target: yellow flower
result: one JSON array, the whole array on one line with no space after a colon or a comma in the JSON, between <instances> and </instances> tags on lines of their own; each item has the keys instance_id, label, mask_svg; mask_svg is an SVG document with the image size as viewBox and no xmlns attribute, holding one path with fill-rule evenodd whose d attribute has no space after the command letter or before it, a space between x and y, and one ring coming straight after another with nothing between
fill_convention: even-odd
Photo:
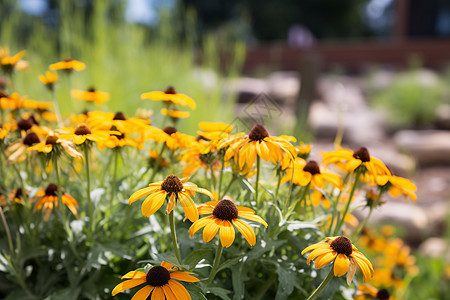
<instances>
[{"instance_id":1,"label":"yellow flower","mask_svg":"<svg viewBox=\"0 0 450 300\"><path fill-rule=\"evenodd\" d=\"M35 196L39 199L34 208L35 211L41 209L44 215L44 221L47 222L53 209L57 207L59 202L58 201L58 187L54 184L50 183L45 190L38 191ZM78 205L77 201L71 196L69 194L63 193L62 196L62 201L77 218L78 216L77 209Z\"/></svg>"},{"instance_id":2,"label":"yellow flower","mask_svg":"<svg viewBox=\"0 0 450 300\"><path fill-rule=\"evenodd\" d=\"M48 154L49 153L56 149L60 149L57 147L60 146L71 156L75 158L81 158L82 154L75 150L73 146L74 144L71 142L67 140L61 139L55 133L51 132L47 135L47 136L44 142L42 142L35 144L35 145L28 148L28 151L36 151Z\"/></svg>"},{"instance_id":3,"label":"yellow flower","mask_svg":"<svg viewBox=\"0 0 450 300\"><path fill-rule=\"evenodd\" d=\"M133 138L128 136L124 133L119 133L121 134L113 134L109 135L108 139L101 141L97 143L99 150L102 150L106 148L115 148L119 147L130 146L136 148L143 149L144 146L143 143Z\"/></svg>"},{"instance_id":4,"label":"yellow flower","mask_svg":"<svg viewBox=\"0 0 450 300\"><path fill-rule=\"evenodd\" d=\"M11 124L7 123L5 124L0 124L0 140L4 140L8 135L11 129Z\"/></svg>"},{"instance_id":5,"label":"yellow flower","mask_svg":"<svg viewBox=\"0 0 450 300\"><path fill-rule=\"evenodd\" d=\"M108 139L110 134L116 133L121 134L116 131L109 131L97 129L91 129L85 124L79 124L75 129L71 128L63 128L61 129L64 133L59 136L63 139L71 140L77 145L83 144L88 140L95 142L99 142L104 141Z\"/></svg>"},{"instance_id":6,"label":"yellow flower","mask_svg":"<svg viewBox=\"0 0 450 300\"><path fill-rule=\"evenodd\" d=\"M355 300L375 299L378 300L394 300L394 299L390 294L388 290L384 289L378 289L372 286L364 284L360 284L362 285L358 285L358 291L356 297L355 295ZM366 296L370 296L370 298L366 298Z\"/></svg>"},{"instance_id":7,"label":"yellow flower","mask_svg":"<svg viewBox=\"0 0 450 300\"><path fill-rule=\"evenodd\" d=\"M39 75L39 79L48 89L53 90L54 86L58 79L57 74L54 72L47 71L46 74L47 75Z\"/></svg>"},{"instance_id":8,"label":"yellow flower","mask_svg":"<svg viewBox=\"0 0 450 300\"><path fill-rule=\"evenodd\" d=\"M177 93L175 89L173 87L169 86L167 89L162 92L160 91L156 91L145 93L141 95L141 99L147 99L155 101L165 101L173 104L177 104L183 106L188 106L192 109L196 109L196 104L194 100L186 95Z\"/></svg>"},{"instance_id":9,"label":"yellow flower","mask_svg":"<svg viewBox=\"0 0 450 300\"><path fill-rule=\"evenodd\" d=\"M334 262L334 276L339 277L347 273L347 283L350 285L355 274L357 266L362 270L364 281L367 282L373 275L374 271L371 262L360 252L358 250L347 237L341 236L335 237L328 237L323 241L307 247L301 253L302 255L307 252L312 251L309 255L307 260L308 266L311 261L315 259L315 267L319 269L332 262Z\"/></svg>"},{"instance_id":10,"label":"yellow flower","mask_svg":"<svg viewBox=\"0 0 450 300\"><path fill-rule=\"evenodd\" d=\"M72 58L67 58L64 60L50 65L49 69L52 70L67 70L65 71L70 72L73 70L80 71L85 69L85 64L79 61L71 59Z\"/></svg>"},{"instance_id":11,"label":"yellow flower","mask_svg":"<svg viewBox=\"0 0 450 300\"><path fill-rule=\"evenodd\" d=\"M383 175L390 174L389 170L382 161L370 155L366 147L361 147L353 152L349 150L343 149L338 149L338 150L329 152L324 154L323 164L327 165L335 163L345 162L345 168L347 172L352 172L359 167L362 166L364 167L364 171L367 171L372 178L378 175Z\"/></svg>"},{"instance_id":12,"label":"yellow flower","mask_svg":"<svg viewBox=\"0 0 450 300\"><path fill-rule=\"evenodd\" d=\"M71 94L73 98L74 98L90 102L94 102L98 105L102 104L104 102L109 100L109 94L105 92L99 91L98 91L94 88L92 87L85 91L81 90L72 90Z\"/></svg>"},{"instance_id":13,"label":"yellow flower","mask_svg":"<svg viewBox=\"0 0 450 300\"><path fill-rule=\"evenodd\" d=\"M26 51L24 50L20 51L20 52L13 56L9 56L9 49L7 48L0 48L0 65L3 70L7 73L13 72L14 68L19 68L20 64L19 63L21 58L25 55L26 55Z\"/></svg>"},{"instance_id":14,"label":"yellow flower","mask_svg":"<svg viewBox=\"0 0 450 300\"><path fill-rule=\"evenodd\" d=\"M392 175L390 171L388 174L380 175L376 177L376 183L381 187L388 187L389 193L392 197L397 197L401 195L408 196L414 201L416 201L417 197L415 193L418 188L408 179Z\"/></svg>"},{"instance_id":15,"label":"yellow flower","mask_svg":"<svg viewBox=\"0 0 450 300\"><path fill-rule=\"evenodd\" d=\"M165 108L164 108L160 111L162 115L169 116L176 119L179 118L188 118L190 115L190 113L186 111L172 110L168 110Z\"/></svg>"},{"instance_id":16,"label":"yellow flower","mask_svg":"<svg viewBox=\"0 0 450 300\"><path fill-rule=\"evenodd\" d=\"M20 97L18 93L14 93L9 96L3 92L0 92L0 101L1 109L6 110L4 109L9 109L13 111L19 109L25 108L30 109L35 109L39 107L39 103L41 103L36 101L23 98ZM43 103L47 103L49 102L45 102Z\"/></svg>"},{"instance_id":17,"label":"yellow flower","mask_svg":"<svg viewBox=\"0 0 450 300\"><path fill-rule=\"evenodd\" d=\"M24 159L24 154L27 150L27 148L35 144L40 143L40 140L38 136L35 132L29 131L24 137L24 138L8 147L9 148L5 151L8 153L8 162L13 162Z\"/></svg>"},{"instance_id":18,"label":"yellow flower","mask_svg":"<svg viewBox=\"0 0 450 300\"><path fill-rule=\"evenodd\" d=\"M175 127L168 126L162 130L153 130L148 133L146 139L154 139L158 143L165 142L168 148L174 151L178 149L185 149L191 147L195 141L195 138L189 135L178 132Z\"/></svg>"},{"instance_id":19,"label":"yellow flower","mask_svg":"<svg viewBox=\"0 0 450 300\"><path fill-rule=\"evenodd\" d=\"M257 222L264 225L267 229L267 223L259 216L255 215L255 211L249 208L236 205L230 198L225 198L220 201L211 201L199 206L198 209L200 214L213 214L210 216L204 217L194 222L190 228L189 233L192 238L195 233L202 228L205 227L203 231L203 238L204 242L210 242L219 231L220 240L223 247L227 247L231 246L235 238L235 231L234 226L238 229L250 245L253 246L256 244L256 237L252 228L245 222L238 218L241 218Z\"/></svg>"},{"instance_id":20,"label":"yellow flower","mask_svg":"<svg viewBox=\"0 0 450 300\"><path fill-rule=\"evenodd\" d=\"M23 205L25 204L23 190L22 192L22 188L18 188L8 193L7 197L5 197L6 193L5 189L4 188L0 188L4 191L0 191L0 204L3 208L4 207L6 206L8 201L14 203L20 204ZM26 192L26 195L28 195L28 192Z\"/></svg>"},{"instance_id":21,"label":"yellow flower","mask_svg":"<svg viewBox=\"0 0 450 300\"><path fill-rule=\"evenodd\" d=\"M290 144L288 140L296 140L292 137L283 136L279 137L271 136L263 125L257 124L251 130L247 136L234 136L224 140L219 144L219 148L229 147L226 152L225 156L225 160L230 160L233 156L241 169L242 169L246 163L249 168L253 166L257 155L265 161L271 160L276 163L282 160L284 152L288 153L292 159L294 159L295 151L294 147Z\"/></svg>"},{"instance_id":22,"label":"yellow flower","mask_svg":"<svg viewBox=\"0 0 450 300\"><path fill-rule=\"evenodd\" d=\"M166 214L169 214L173 209L177 201L180 201L182 207L188 219L193 222L198 220L199 214L196 206L191 197L195 196L195 193L198 192L206 195L213 199L213 195L208 190L201 188L194 184L186 181L190 178L184 178L180 180L176 175L168 175L165 180L149 184L149 186L132 194L128 201L129 205L130 204L143 197L148 196L143 203L141 207L142 214L147 217L155 213L163 204L166 199L168 202L166 210Z\"/></svg>"},{"instance_id":23,"label":"yellow flower","mask_svg":"<svg viewBox=\"0 0 450 300\"><path fill-rule=\"evenodd\" d=\"M181 299L190 300L191 296L184 286L177 281L192 282L199 282L200 280L193 276L189 272L179 271L177 267L167 262L163 261L160 266L153 266L147 273L139 271L131 271L122 277L122 279L129 279L118 284L112 291L112 296L114 296L121 292L135 287L146 284L134 294L132 300L146 300L151 296L151 300L174 300Z\"/></svg>"},{"instance_id":24,"label":"yellow flower","mask_svg":"<svg viewBox=\"0 0 450 300\"><path fill-rule=\"evenodd\" d=\"M319 164L315 160L310 160L307 162L301 158L296 158L294 162L294 167L287 170L286 173L281 182L282 184L291 180L293 174L293 183L298 185L305 186L309 184L314 188L323 188L326 182L330 183L335 187L342 190L342 181L338 175L327 172L321 172Z\"/></svg>"}]
</instances>

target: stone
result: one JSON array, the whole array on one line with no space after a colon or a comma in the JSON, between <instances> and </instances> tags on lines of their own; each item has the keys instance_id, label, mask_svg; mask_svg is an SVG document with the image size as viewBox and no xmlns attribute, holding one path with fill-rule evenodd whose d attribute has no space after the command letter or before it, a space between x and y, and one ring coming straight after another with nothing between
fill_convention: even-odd
<instances>
[{"instance_id":1,"label":"stone","mask_svg":"<svg viewBox=\"0 0 450 300\"><path fill-rule=\"evenodd\" d=\"M424 255L433 257L450 262L450 253L448 250L450 246L444 239L436 237L431 237L427 239L420 245L419 250L419 252Z\"/></svg>"},{"instance_id":2,"label":"stone","mask_svg":"<svg viewBox=\"0 0 450 300\"><path fill-rule=\"evenodd\" d=\"M419 165L424 166L450 164L450 130L423 130L419 131L409 130L402 130L395 134L394 139L395 144L397 145L399 149L411 155L415 158Z\"/></svg>"}]
</instances>

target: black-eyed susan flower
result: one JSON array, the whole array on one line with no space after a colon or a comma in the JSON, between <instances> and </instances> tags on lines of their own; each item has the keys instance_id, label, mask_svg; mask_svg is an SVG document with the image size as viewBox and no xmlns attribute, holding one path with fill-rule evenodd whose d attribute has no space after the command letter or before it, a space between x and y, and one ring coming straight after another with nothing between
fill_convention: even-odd
<instances>
[{"instance_id":1,"label":"black-eyed susan flower","mask_svg":"<svg viewBox=\"0 0 450 300\"><path fill-rule=\"evenodd\" d=\"M256 236L252 228L245 222L239 218L257 222L264 225L267 229L267 223L260 217L256 215L254 210L246 207L238 206L229 198L225 198L220 201L211 201L199 206L198 208L199 214L213 214L202 218L194 222L190 228L189 233L191 237L199 230L203 228L203 238L204 242L210 242L219 231L220 240L223 247L227 247L231 246L235 238L235 233L234 226L238 229L250 245L253 246L256 244Z\"/></svg>"},{"instance_id":2,"label":"black-eyed susan flower","mask_svg":"<svg viewBox=\"0 0 450 300\"><path fill-rule=\"evenodd\" d=\"M179 132L175 127L169 126L162 130L153 130L148 132L145 138L154 140L158 143L164 142L168 148L174 151L178 149L185 149L191 147L195 141L195 137Z\"/></svg>"},{"instance_id":3,"label":"black-eyed susan flower","mask_svg":"<svg viewBox=\"0 0 450 300\"><path fill-rule=\"evenodd\" d=\"M330 183L335 187L341 189L342 181L338 175L328 172L321 171L319 165L316 161L312 160L306 161L298 157L295 160L292 168L287 169L286 174L282 180L282 184L283 183L290 181L293 174L293 183L298 185L305 186L309 184L314 188L323 188L326 182Z\"/></svg>"},{"instance_id":4,"label":"black-eyed susan flower","mask_svg":"<svg viewBox=\"0 0 450 300\"><path fill-rule=\"evenodd\" d=\"M109 131L97 129L93 129L89 128L87 124L79 124L75 129L71 128L63 128L62 130L64 133L59 136L62 139L72 140L76 145L81 145L87 141L100 142L108 139L110 134L115 134L113 133L121 134L116 131Z\"/></svg>"},{"instance_id":5,"label":"black-eyed susan flower","mask_svg":"<svg viewBox=\"0 0 450 300\"><path fill-rule=\"evenodd\" d=\"M53 132L49 132L44 141L36 144L28 148L28 151L36 151L48 154L57 151L61 149L65 150L66 153L75 158L81 158L82 154L75 150L73 142L59 138L59 136Z\"/></svg>"},{"instance_id":6,"label":"black-eyed susan flower","mask_svg":"<svg viewBox=\"0 0 450 300\"><path fill-rule=\"evenodd\" d=\"M177 93L177 92L174 87L170 86L163 91L156 91L145 93L141 95L141 99L147 99L155 101L166 101L166 102L178 105L184 106L188 106L192 109L196 109L196 104L194 100L186 95L185 94Z\"/></svg>"},{"instance_id":7,"label":"black-eyed susan flower","mask_svg":"<svg viewBox=\"0 0 450 300\"><path fill-rule=\"evenodd\" d=\"M24 155L26 152L28 147L30 147L34 145L35 144L40 143L40 139L38 135L34 132L29 131L20 141L19 141L15 143L8 147L6 151L8 155L8 160L9 162L13 162L24 159Z\"/></svg>"},{"instance_id":8,"label":"black-eyed susan flower","mask_svg":"<svg viewBox=\"0 0 450 300\"><path fill-rule=\"evenodd\" d=\"M194 222L198 220L199 214L196 206L191 197L195 196L196 192L204 194L208 196L212 199L214 199L213 195L208 190L201 188L194 184L186 181L190 178L184 178L180 180L176 175L170 175L165 178L165 180L149 184L149 186L132 194L128 201L129 205L130 204L143 197L148 196L144 201L141 207L141 210L144 216L148 217L160 209L166 199L168 201L166 210L166 214L169 214L173 209L176 203L179 201L188 219Z\"/></svg>"},{"instance_id":9,"label":"black-eyed susan flower","mask_svg":"<svg viewBox=\"0 0 450 300\"><path fill-rule=\"evenodd\" d=\"M79 99L82 100L89 102L95 102L95 104L99 105L103 103L104 102L109 100L109 93L99 91L92 87L91 87L85 91L81 90L72 90L71 94L73 98Z\"/></svg>"},{"instance_id":10,"label":"black-eyed susan flower","mask_svg":"<svg viewBox=\"0 0 450 300\"><path fill-rule=\"evenodd\" d=\"M56 73L54 72L47 71L45 75L39 75L39 80L51 91L55 90L54 89L54 86L56 83L58 79L58 77Z\"/></svg>"},{"instance_id":11,"label":"black-eyed susan flower","mask_svg":"<svg viewBox=\"0 0 450 300\"><path fill-rule=\"evenodd\" d=\"M376 176L376 182L379 187L388 189L389 193L392 197L397 197L402 195L405 196L409 196L413 201L417 200L416 192L417 188L414 183L407 179L393 175L390 171L389 174L382 175Z\"/></svg>"},{"instance_id":12,"label":"black-eyed susan flower","mask_svg":"<svg viewBox=\"0 0 450 300\"><path fill-rule=\"evenodd\" d=\"M8 202L13 203L21 204L21 205L25 204L25 196L23 192L22 188L18 188L13 190L10 193L6 194L6 192L3 188L3 191L0 192L0 204L3 208L4 207L6 206ZM28 195L28 192L26 192L26 195Z\"/></svg>"},{"instance_id":13,"label":"black-eyed susan flower","mask_svg":"<svg viewBox=\"0 0 450 300\"><path fill-rule=\"evenodd\" d=\"M356 271L357 265L362 270L364 281L367 282L373 275L374 271L371 262L360 252L358 250L346 236L338 236L336 237L328 237L323 241L307 247L301 253L302 255L307 252L312 251L309 255L307 261L308 264L315 259L315 267L319 269L332 262L334 262L334 276L339 277L347 273L347 282L350 286Z\"/></svg>"},{"instance_id":14,"label":"black-eyed susan flower","mask_svg":"<svg viewBox=\"0 0 450 300\"><path fill-rule=\"evenodd\" d=\"M160 266L153 266L147 273L140 271L132 271L123 276L122 279L129 279L122 282L115 287L112 292L112 297L123 291L142 285L143 287L136 292L132 299L135 300L147 300L151 294L151 299L156 300L172 300L183 299L190 300L191 296L184 286L177 281L190 282L199 282L200 280L195 277L191 273L183 271L179 271L178 268L167 262L163 261Z\"/></svg>"},{"instance_id":15,"label":"black-eyed susan flower","mask_svg":"<svg viewBox=\"0 0 450 300\"><path fill-rule=\"evenodd\" d=\"M85 69L86 65L83 63L79 61L75 60L71 58L66 58L65 60L52 64L49 67L50 70L64 70L68 72L70 72L73 70L80 71Z\"/></svg>"},{"instance_id":16,"label":"black-eyed susan flower","mask_svg":"<svg viewBox=\"0 0 450 300\"><path fill-rule=\"evenodd\" d=\"M248 135L244 136L231 137L222 141L219 145L219 148L229 147L226 152L225 156L225 160L230 160L233 156L241 169L246 164L251 167L253 166L257 155L265 161L270 160L274 162L279 162L282 158L282 153L285 152L289 154L293 159L295 154L295 150L293 146L285 136L280 137L270 136L264 125L256 124L251 130ZM289 137L289 139L295 141L294 137Z\"/></svg>"},{"instance_id":17,"label":"black-eyed susan flower","mask_svg":"<svg viewBox=\"0 0 450 300\"><path fill-rule=\"evenodd\" d=\"M46 222L49 220L52 210L57 207L59 203L58 200L58 189L57 185L50 183L45 190L41 190L36 193L37 202L34 208L35 211L42 209L44 217L44 221ZM77 209L78 205L77 201L73 197L66 193L62 193L62 201L77 218L78 216Z\"/></svg>"},{"instance_id":18,"label":"black-eyed susan flower","mask_svg":"<svg viewBox=\"0 0 450 300\"><path fill-rule=\"evenodd\" d=\"M355 171L358 167L362 166L364 167L363 171L367 171L372 178L378 175L390 174L389 170L382 161L370 155L368 149L365 147L361 147L353 152L349 150L343 149L338 149L338 150L329 152L324 154L323 164L327 165L335 163L344 162L346 171L351 172Z\"/></svg>"},{"instance_id":19,"label":"black-eyed susan flower","mask_svg":"<svg viewBox=\"0 0 450 300\"><path fill-rule=\"evenodd\" d=\"M364 284L360 284L362 285L358 285L358 290L357 294L354 299L357 300L367 300L371 299L382 300L394 300L394 297L392 297L387 289L378 289L370 285Z\"/></svg>"},{"instance_id":20,"label":"black-eyed susan flower","mask_svg":"<svg viewBox=\"0 0 450 300\"><path fill-rule=\"evenodd\" d=\"M16 68L17 69L21 69L26 68L27 64L24 62L21 63L20 59L27 54L26 53L25 49L12 56L10 56L8 48L0 48L0 67L3 69L4 73L9 74Z\"/></svg>"}]
</instances>

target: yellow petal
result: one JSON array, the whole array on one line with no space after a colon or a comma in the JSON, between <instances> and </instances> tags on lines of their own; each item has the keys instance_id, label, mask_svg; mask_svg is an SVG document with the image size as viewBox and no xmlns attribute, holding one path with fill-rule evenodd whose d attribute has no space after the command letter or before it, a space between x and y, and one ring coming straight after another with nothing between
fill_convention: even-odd
<instances>
[{"instance_id":1,"label":"yellow petal","mask_svg":"<svg viewBox=\"0 0 450 300\"><path fill-rule=\"evenodd\" d=\"M134 279L142 278L146 277L146 273L139 271L131 271L129 272L123 276L122 277L121 279L129 279L136 278Z\"/></svg>"},{"instance_id":2,"label":"yellow petal","mask_svg":"<svg viewBox=\"0 0 450 300\"><path fill-rule=\"evenodd\" d=\"M152 286L147 285L138 291L136 293L132 298L131 300L143 300L147 299L151 292L153 291L154 287Z\"/></svg>"},{"instance_id":3,"label":"yellow petal","mask_svg":"<svg viewBox=\"0 0 450 300\"><path fill-rule=\"evenodd\" d=\"M153 194L146 198L141 207L141 211L144 216L148 217L156 212L164 203L164 201L166 197L166 192L164 191L160 191L160 192Z\"/></svg>"},{"instance_id":4,"label":"yellow petal","mask_svg":"<svg viewBox=\"0 0 450 300\"><path fill-rule=\"evenodd\" d=\"M140 278L142 279L133 279L124 281L120 283L114 288L112 292L112 296L114 296L119 293L125 290L130 289L144 283L146 283L146 279L144 278Z\"/></svg>"},{"instance_id":5,"label":"yellow petal","mask_svg":"<svg viewBox=\"0 0 450 300\"><path fill-rule=\"evenodd\" d=\"M325 254L333 251L334 250L330 247L326 248L325 247L323 248L319 248L312 251L309 255L307 261L308 266L309 265L312 259L313 261L316 257L321 256Z\"/></svg>"},{"instance_id":6,"label":"yellow petal","mask_svg":"<svg viewBox=\"0 0 450 300\"><path fill-rule=\"evenodd\" d=\"M222 246L226 248L230 246L231 246L234 241L235 237L235 231L230 221L226 220L223 220L221 225L220 228L220 238Z\"/></svg>"},{"instance_id":7,"label":"yellow petal","mask_svg":"<svg viewBox=\"0 0 450 300\"><path fill-rule=\"evenodd\" d=\"M187 217L191 222L196 222L199 218L199 213L195 204L191 198L190 197L190 196L182 192L178 193L178 198L183 209Z\"/></svg>"},{"instance_id":8,"label":"yellow petal","mask_svg":"<svg viewBox=\"0 0 450 300\"><path fill-rule=\"evenodd\" d=\"M238 215L239 217L253 221L257 222L264 225L267 229L268 224L260 217L256 215L244 212L239 212Z\"/></svg>"},{"instance_id":9,"label":"yellow petal","mask_svg":"<svg viewBox=\"0 0 450 300\"><path fill-rule=\"evenodd\" d=\"M179 300L191 300L191 297L188 292L184 287L183 285L174 280L169 280L169 282L168 284L171 289L177 297L178 299Z\"/></svg>"},{"instance_id":10,"label":"yellow petal","mask_svg":"<svg viewBox=\"0 0 450 300\"><path fill-rule=\"evenodd\" d=\"M162 288L163 287L155 287L153 291L151 296L151 300L165 300L164 292ZM144 298L143 300L145 300Z\"/></svg>"},{"instance_id":11,"label":"yellow petal","mask_svg":"<svg viewBox=\"0 0 450 300\"><path fill-rule=\"evenodd\" d=\"M337 277L339 277L343 275L348 271L350 262L349 263L349 258L344 254L338 254L334 262L334 275Z\"/></svg>"},{"instance_id":12,"label":"yellow petal","mask_svg":"<svg viewBox=\"0 0 450 300\"><path fill-rule=\"evenodd\" d=\"M208 242L212 240L217 233L219 229L220 220L216 218L213 221L208 223L205 227L203 231L203 238L204 242Z\"/></svg>"},{"instance_id":13,"label":"yellow petal","mask_svg":"<svg viewBox=\"0 0 450 300\"><path fill-rule=\"evenodd\" d=\"M174 279L187 282L198 282L201 281L197 278L193 276L188 274L188 273L180 271L176 271L178 272L172 272L170 275L171 278Z\"/></svg>"},{"instance_id":14,"label":"yellow petal","mask_svg":"<svg viewBox=\"0 0 450 300\"><path fill-rule=\"evenodd\" d=\"M213 216L207 216L209 217L204 217L194 222L191 226L189 230L189 234L191 238L192 238L195 233L196 232L207 225L210 222L214 222L215 217Z\"/></svg>"},{"instance_id":15,"label":"yellow petal","mask_svg":"<svg viewBox=\"0 0 450 300\"><path fill-rule=\"evenodd\" d=\"M328 264L336 258L337 254L335 251L331 251L333 252L329 252L323 255L318 257L315 261L315 266L317 269L321 269L323 267Z\"/></svg>"},{"instance_id":16,"label":"yellow petal","mask_svg":"<svg viewBox=\"0 0 450 300\"><path fill-rule=\"evenodd\" d=\"M238 219L236 219L232 220L232 222L241 233L250 245L253 246L256 244L256 237L254 232L252 228L246 223Z\"/></svg>"}]
</instances>

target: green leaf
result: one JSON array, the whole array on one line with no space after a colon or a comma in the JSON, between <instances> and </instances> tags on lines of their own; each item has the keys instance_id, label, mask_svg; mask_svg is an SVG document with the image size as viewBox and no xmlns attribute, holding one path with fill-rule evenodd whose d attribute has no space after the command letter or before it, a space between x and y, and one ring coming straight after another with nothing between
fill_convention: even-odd
<instances>
[{"instance_id":1,"label":"green leaf","mask_svg":"<svg viewBox=\"0 0 450 300\"><path fill-rule=\"evenodd\" d=\"M212 288L208 288L208 292L217 296L224 300L231 300L231 298L227 295L231 292L227 290L222 288L214 287L210 287Z\"/></svg>"},{"instance_id":2,"label":"green leaf","mask_svg":"<svg viewBox=\"0 0 450 300\"><path fill-rule=\"evenodd\" d=\"M296 280L296 274L282 267L284 266L278 264L276 272L278 275L278 282L279 282L275 300L287 299L288 294L289 295L293 292L294 288L294 283Z\"/></svg>"},{"instance_id":3,"label":"green leaf","mask_svg":"<svg viewBox=\"0 0 450 300\"><path fill-rule=\"evenodd\" d=\"M243 269L244 264L238 264L240 265L236 265L231 268L232 274L233 293L233 300L237 300L244 299L245 291L245 285L244 283L247 279L247 274Z\"/></svg>"},{"instance_id":4,"label":"green leaf","mask_svg":"<svg viewBox=\"0 0 450 300\"><path fill-rule=\"evenodd\" d=\"M205 256L211 253L211 249L209 248L207 249L199 249L192 252L186 257L183 261L184 264L189 265L190 269L191 269L195 268L198 263L203 259L205 258Z\"/></svg>"}]
</instances>

